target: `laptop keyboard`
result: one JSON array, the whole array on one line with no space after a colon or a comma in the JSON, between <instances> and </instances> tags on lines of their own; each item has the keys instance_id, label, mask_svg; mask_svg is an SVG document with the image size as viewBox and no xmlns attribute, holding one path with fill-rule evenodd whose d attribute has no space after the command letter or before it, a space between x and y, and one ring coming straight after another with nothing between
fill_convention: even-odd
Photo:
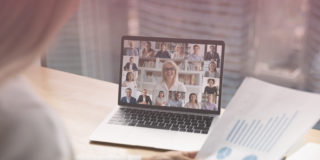
<instances>
[{"instance_id":1,"label":"laptop keyboard","mask_svg":"<svg viewBox=\"0 0 320 160\"><path fill-rule=\"evenodd\" d=\"M154 111L141 110L137 109L124 108L120 108L107 123L111 124L143 127L170 130L174 131L189 132L203 134L207 134L213 119L213 117L205 116L190 115L184 114L166 112Z\"/></svg>"}]
</instances>

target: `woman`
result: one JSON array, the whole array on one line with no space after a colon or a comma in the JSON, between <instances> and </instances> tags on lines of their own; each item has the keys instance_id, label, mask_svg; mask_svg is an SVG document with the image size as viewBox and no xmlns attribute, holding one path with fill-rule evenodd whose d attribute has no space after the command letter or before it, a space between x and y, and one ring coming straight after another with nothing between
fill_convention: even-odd
<instances>
[{"instance_id":1,"label":"woman","mask_svg":"<svg viewBox=\"0 0 320 160\"><path fill-rule=\"evenodd\" d=\"M64 130L60 121L57 117L32 90L28 83L20 74L33 63L40 58L40 55L45 52L49 43L61 27L75 11L78 5L78 0L2 0L0 7L0 21L2 22L0 26L0 160L70 160L74 159L68 138ZM168 152L150 157L141 158L146 160L151 159L194 159L196 152Z\"/></svg>"},{"instance_id":2,"label":"woman","mask_svg":"<svg viewBox=\"0 0 320 160\"><path fill-rule=\"evenodd\" d=\"M154 57L154 55L155 51L151 48L151 42L150 41L146 41L143 49L141 53L141 57L147 57L145 58Z\"/></svg>"},{"instance_id":3,"label":"woman","mask_svg":"<svg viewBox=\"0 0 320 160\"><path fill-rule=\"evenodd\" d=\"M162 91L161 90L155 100L155 105L161 106L165 106L166 104L166 99L164 97L164 92Z\"/></svg>"},{"instance_id":4,"label":"woman","mask_svg":"<svg viewBox=\"0 0 320 160\"><path fill-rule=\"evenodd\" d=\"M122 87L124 87L131 88L133 91L136 87L137 88L136 82L134 80L134 76L133 72L127 72L126 76L126 80L124 82L123 80Z\"/></svg>"},{"instance_id":5,"label":"woman","mask_svg":"<svg viewBox=\"0 0 320 160\"><path fill-rule=\"evenodd\" d=\"M207 80L208 86L205 87L204 93L207 94L213 94L218 95L218 90L216 86L214 86L215 82L215 80L213 79L209 79Z\"/></svg>"},{"instance_id":6,"label":"woman","mask_svg":"<svg viewBox=\"0 0 320 160\"><path fill-rule=\"evenodd\" d=\"M217 105L213 102L214 96L214 94L208 94L207 97L207 101L203 103L202 108L202 109L206 110L217 111L218 109Z\"/></svg>"},{"instance_id":7,"label":"woman","mask_svg":"<svg viewBox=\"0 0 320 160\"><path fill-rule=\"evenodd\" d=\"M191 93L189 96L189 102L185 104L185 106L183 107L187 108L196 109L200 109L200 107L197 100L197 95L195 93Z\"/></svg>"},{"instance_id":8,"label":"woman","mask_svg":"<svg viewBox=\"0 0 320 160\"><path fill-rule=\"evenodd\" d=\"M219 72L217 71L215 62L210 62L208 67L208 71L206 71L204 76L207 77L212 77L219 78L220 76Z\"/></svg>"},{"instance_id":9,"label":"woman","mask_svg":"<svg viewBox=\"0 0 320 160\"><path fill-rule=\"evenodd\" d=\"M178 75L179 73L177 65L173 62L173 61L169 60L165 62L164 63L162 67L162 82L159 84L157 84L153 91L153 101L155 104L155 98L159 92L159 91L163 91L165 100L168 101L169 90L170 91L175 91L182 92L186 92L186 88L183 83L179 82L178 79Z\"/></svg>"},{"instance_id":10,"label":"woman","mask_svg":"<svg viewBox=\"0 0 320 160\"><path fill-rule=\"evenodd\" d=\"M176 59L182 59L186 58L186 54L184 53L184 49L182 44L177 44L175 48L175 53L174 51L173 58Z\"/></svg>"}]
</instances>

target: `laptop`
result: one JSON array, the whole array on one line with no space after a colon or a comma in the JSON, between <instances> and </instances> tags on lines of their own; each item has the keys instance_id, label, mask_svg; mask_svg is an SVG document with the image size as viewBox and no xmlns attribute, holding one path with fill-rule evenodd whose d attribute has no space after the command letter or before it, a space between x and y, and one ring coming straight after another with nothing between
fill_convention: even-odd
<instances>
[{"instance_id":1,"label":"laptop","mask_svg":"<svg viewBox=\"0 0 320 160\"><path fill-rule=\"evenodd\" d=\"M221 100L224 54L225 45L223 41L211 40L188 39L130 36L123 36L121 44L121 56L120 73L118 95L118 105L114 111L109 115L105 119L95 130L89 138L91 142L102 142L161 149L186 151L199 150L203 144L206 138L212 123L218 119L221 111Z\"/></svg>"}]
</instances>

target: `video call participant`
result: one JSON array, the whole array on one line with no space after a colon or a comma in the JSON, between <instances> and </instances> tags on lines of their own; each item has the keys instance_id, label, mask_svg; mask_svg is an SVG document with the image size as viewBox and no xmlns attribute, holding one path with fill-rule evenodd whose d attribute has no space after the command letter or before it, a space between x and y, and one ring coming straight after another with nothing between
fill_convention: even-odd
<instances>
[{"instance_id":1,"label":"video call participant","mask_svg":"<svg viewBox=\"0 0 320 160\"><path fill-rule=\"evenodd\" d=\"M217 54L216 49L214 45L211 45L210 47L210 51L205 54L204 59L206 61L210 61L212 60L216 62L218 68L220 65L220 57L218 53Z\"/></svg>"},{"instance_id":2,"label":"video call participant","mask_svg":"<svg viewBox=\"0 0 320 160\"><path fill-rule=\"evenodd\" d=\"M129 47L124 48L124 55L131 56L138 56L139 54L139 52L137 48L134 48L133 41L128 41L128 45Z\"/></svg>"},{"instance_id":3,"label":"video call participant","mask_svg":"<svg viewBox=\"0 0 320 160\"><path fill-rule=\"evenodd\" d=\"M183 107L187 108L196 109L200 109L200 107L197 100L197 95L195 93L191 93L189 96L189 102L185 104L185 106Z\"/></svg>"},{"instance_id":4,"label":"video call participant","mask_svg":"<svg viewBox=\"0 0 320 160\"><path fill-rule=\"evenodd\" d=\"M193 47L193 53L189 55L188 60L195 61L203 61L203 58L199 55L200 49L199 45L195 44Z\"/></svg>"},{"instance_id":5,"label":"video call participant","mask_svg":"<svg viewBox=\"0 0 320 160\"><path fill-rule=\"evenodd\" d=\"M144 89L143 88L142 95L139 96L137 102L139 104L145 104L152 105L152 102L150 96L147 95L147 91L148 90Z\"/></svg>"},{"instance_id":6,"label":"video call participant","mask_svg":"<svg viewBox=\"0 0 320 160\"><path fill-rule=\"evenodd\" d=\"M170 54L169 53L166 49L166 45L167 44L163 43L161 45L161 50L157 52L158 53L154 56L157 58L171 58Z\"/></svg>"},{"instance_id":7,"label":"video call participant","mask_svg":"<svg viewBox=\"0 0 320 160\"><path fill-rule=\"evenodd\" d=\"M214 87L215 81L214 79L209 79L207 80L208 86L205 87L204 93L207 94L213 94L218 95L218 89L215 85Z\"/></svg>"},{"instance_id":8,"label":"video call participant","mask_svg":"<svg viewBox=\"0 0 320 160\"><path fill-rule=\"evenodd\" d=\"M150 57L154 57L155 52L151 47L151 42L150 41L146 41L144 45L144 49L143 47L141 54L141 57L150 58Z\"/></svg>"},{"instance_id":9,"label":"video call participant","mask_svg":"<svg viewBox=\"0 0 320 160\"><path fill-rule=\"evenodd\" d=\"M219 78L220 76L219 72L217 70L216 65L214 61L213 61L209 63L208 67L208 71L206 71L204 76L207 77L212 77Z\"/></svg>"},{"instance_id":10,"label":"video call participant","mask_svg":"<svg viewBox=\"0 0 320 160\"><path fill-rule=\"evenodd\" d=\"M161 106L165 106L167 101L166 100L164 96L164 92L163 91L159 91L159 93L155 100L155 105Z\"/></svg>"},{"instance_id":11,"label":"video call participant","mask_svg":"<svg viewBox=\"0 0 320 160\"><path fill-rule=\"evenodd\" d=\"M133 89L137 88L136 82L134 80L134 76L133 72L127 72L126 76L126 80L124 82L123 80L122 87L128 87Z\"/></svg>"},{"instance_id":12,"label":"video call participant","mask_svg":"<svg viewBox=\"0 0 320 160\"><path fill-rule=\"evenodd\" d=\"M184 53L184 49L182 44L177 44L175 48L175 52L173 54L173 58L176 59L182 59L186 58L186 54Z\"/></svg>"},{"instance_id":13,"label":"video call participant","mask_svg":"<svg viewBox=\"0 0 320 160\"><path fill-rule=\"evenodd\" d=\"M136 99L135 98L131 96L132 92L132 89L130 88L126 88L126 96L122 97L121 100L122 103L131 104L136 104Z\"/></svg>"},{"instance_id":14,"label":"video call participant","mask_svg":"<svg viewBox=\"0 0 320 160\"><path fill-rule=\"evenodd\" d=\"M175 107L182 107L181 95L180 92L175 92L174 99L172 99L168 102L168 106Z\"/></svg>"},{"instance_id":15,"label":"video call participant","mask_svg":"<svg viewBox=\"0 0 320 160\"><path fill-rule=\"evenodd\" d=\"M207 110L217 111L218 110L218 106L214 103L214 94L208 94L207 97L207 101L203 103L202 108L202 109Z\"/></svg>"},{"instance_id":16,"label":"video call participant","mask_svg":"<svg viewBox=\"0 0 320 160\"><path fill-rule=\"evenodd\" d=\"M177 65L172 61L170 60L166 61L165 61L162 67L162 80L160 84L157 84L153 91L152 98L153 96L153 100L155 103L155 98L158 95L159 91L164 91L164 95L166 102L168 99L169 91L175 91L182 92L186 92L186 88L184 84L178 81L178 75L179 73Z\"/></svg>"},{"instance_id":17,"label":"video call participant","mask_svg":"<svg viewBox=\"0 0 320 160\"><path fill-rule=\"evenodd\" d=\"M137 65L134 63L134 57L130 57L129 62L128 61L124 67L124 70L127 71L138 71Z\"/></svg>"}]
</instances>

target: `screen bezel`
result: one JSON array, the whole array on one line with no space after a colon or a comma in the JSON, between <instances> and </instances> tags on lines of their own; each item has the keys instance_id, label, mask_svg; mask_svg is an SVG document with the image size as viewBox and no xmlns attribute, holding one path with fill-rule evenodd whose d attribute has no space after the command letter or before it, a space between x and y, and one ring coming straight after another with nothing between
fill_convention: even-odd
<instances>
[{"instance_id":1,"label":"screen bezel","mask_svg":"<svg viewBox=\"0 0 320 160\"><path fill-rule=\"evenodd\" d=\"M152 109L157 109L169 111L176 111L193 113L210 114L214 114L219 115L221 111L221 107L222 87L223 76L224 58L224 53L225 45L224 41L218 40L209 40L189 39L171 38L155 37L133 36L123 36L121 40L121 56L119 80L118 99L118 105L122 106L131 107L147 108ZM221 55L220 60L221 67L220 72L220 77L219 92L220 94L218 104L218 111L205 110L199 109L193 109L187 108L162 106L152 105L136 104L132 104L122 103L121 100L121 95L122 77L123 57L124 57L123 52L124 54L124 40L149 41L166 42L183 43L204 44L208 45L209 44L221 45L222 47Z\"/></svg>"}]
</instances>

